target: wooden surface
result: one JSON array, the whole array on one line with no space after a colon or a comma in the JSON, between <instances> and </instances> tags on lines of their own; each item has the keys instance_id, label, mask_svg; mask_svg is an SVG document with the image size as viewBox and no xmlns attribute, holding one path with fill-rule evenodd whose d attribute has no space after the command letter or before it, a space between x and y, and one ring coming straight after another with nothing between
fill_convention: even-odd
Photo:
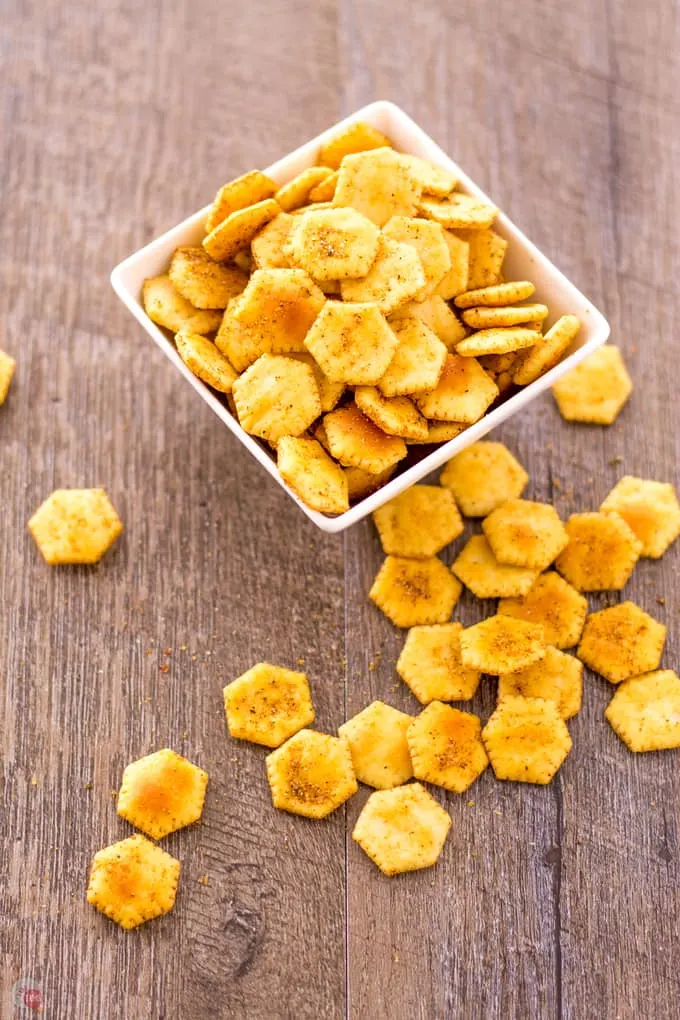
<instances>
[{"instance_id":1,"label":"wooden surface","mask_svg":"<svg viewBox=\"0 0 680 1020\"><path fill-rule=\"evenodd\" d=\"M321 728L331 730L375 696L414 712L418 707L393 671L402 638L365 598L382 556L369 522L336 539L319 533L226 432L115 299L107 279L114 263L208 201L223 179L277 158L358 105L382 96L403 105L607 314L636 381L633 399L612 429L566 425L547 395L499 433L531 472L531 496L555 501L561 513L596 507L623 472L676 482L680 457L677 382L680 255L678 6L667 0L527 0L250 2L97 0L75 4L5 0L0 5L0 343L19 360L16 382L0 417L0 733L4 779L0 893L0 1016L12 1017L12 984L29 976L42 986L45 1018L203 1019L208 1017L427 1020L671 1020L679 1015L678 754L630 755L602 718L610 687L587 674L584 709L570 725L575 750L548 789L497 783L489 770L465 797L441 794L453 817L452 835L437 869L387 881L350 840L366 790L324 823L306 822L272 810L259 749L227 740L221 706L222 685L260 658L291 666L305 659ZM129 833L111 798L126 762L168 744L210 771L204 822L164 841L184 862L179 896L172 914L127 935L85 904L84 891L92 852ZM54 486L105 484L127 527L124 537L98 569L48 570L24 529L30 514ZM659 563L642 561L625 593L670 627L665 663L678 668L678 546ZM484 684L473 706L487 716L494 704L491 684ZM473 623L485 609L464 597L457 618Z\"/></svg>"}]
</instances>

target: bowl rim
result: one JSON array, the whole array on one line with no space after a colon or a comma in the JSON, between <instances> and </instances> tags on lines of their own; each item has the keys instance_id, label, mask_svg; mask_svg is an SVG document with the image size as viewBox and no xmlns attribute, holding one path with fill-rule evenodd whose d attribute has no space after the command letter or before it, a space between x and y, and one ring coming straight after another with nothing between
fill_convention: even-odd
<instances>
[{"instance_id":1,"label":"bowl rim","mask_svg":"<svg viewBox=\"0 0 680 1020\"><path fill-rule=\"evenodd\" d=\"M297 504L311 521L324 532L334 534L342 532L446 463L452 457L518 412L607 340L611 329L605 317L501 210L493 224L544 271L570 300L589 314L589 338L541 377L520 390L453 439L438 446L429 454L339 515L332 517L309 508L281 478L274 460L256 438L246 433L224 404L208 386L191 373L166 335L147 315L140 302L139 267L163 255L167 262L167 252L186 242L186 232L201 229L209 208L208 204L121 261L111 272L111 284L118 297L176 367L229 429ZM323 143L339 131L361 119L389 133L388 122L411 134L420 150L426 150L428 159L455 173L464 190L487 202L493 202L478 186L402 108L387 100L377 100L355 111L266 168L264 172L281 184L301 168L311 163Z\"/></svg>"}]
</instances>

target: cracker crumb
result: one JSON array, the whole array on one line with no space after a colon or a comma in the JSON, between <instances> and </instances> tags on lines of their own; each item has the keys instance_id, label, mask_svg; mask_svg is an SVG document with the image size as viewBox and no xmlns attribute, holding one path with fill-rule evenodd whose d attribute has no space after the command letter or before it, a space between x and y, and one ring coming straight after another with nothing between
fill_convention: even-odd
<instances>
[{"instance_id":1,"label":"cracker crumb","mask_svg":"<svg viewBox=\"0 0 680 1020\"><path fill-rule=\"evenodd\" d=\"M164 663L159 666L160 671L164 673L168 673L170 668L168 663Z\"/></svg>"},{"instance_id":2,"label":"cracker crumb","mask_svg":"<svg viewBox=\"0 0 680 1020\"><path fill-rule=\"evenodd\" d=\"M656 599L657 604L662 606L666 604L666 598L657 594Z\"/></svg>"},{"instance_id":3,"label":"cracker crumb","mask_svg":"<svg viewBox=\"0 0 680 1020\"><path fill-rule=\"evenodd\" d=\"M204 886L208 886L209 884L209 877L206 873L206 875L199 877L198 882Z\"/></svg>"}]
</instances>

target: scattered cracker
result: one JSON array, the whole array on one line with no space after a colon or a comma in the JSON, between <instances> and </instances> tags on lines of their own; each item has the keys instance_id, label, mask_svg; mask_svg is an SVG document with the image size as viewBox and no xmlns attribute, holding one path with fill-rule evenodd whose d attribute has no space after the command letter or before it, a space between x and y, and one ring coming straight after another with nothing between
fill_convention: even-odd
<instances>
[{"instance_id":1,"label":"scattered cracker","mask_svg":"<svg viewBox=\"0 0 680 1020\"><path fill-rule=\"evenodd\" d=\"M577 654L583 662L612 683L619 683L632 677L658 668L666 638L666 627L630 601L625 601L618 605L592 613L587 617Z\"/></svg>"},{"instance_id":2,"label":"scattered cracker","mask_svg":"<svg viewBox=\"0 0 680 1020\"><path fill-rule=\"evenodd\" d=\"M353 768L349 745L344 739L306 729L302 729L266 758L267 774L275 808L313 819L324 818L357 792L358 787Z\"/></svg>"},{"instance_id":3,"label":"scattered cracker","mask_svg":"<svg viewBox=\"0 0 680 1020\"><path fill-rule=\"evenodd\" d=\"M540 784L547 784L552 780L571 749L572 742L566 725L553 701L536 698L507 696L500 701L482 732L482 738L493 769L497 779Z\"/></svg>"},{"instance_id":4,"label":"scattered cracker","mask_svg":"<svg viewBox=\"0 0 680 1020\"><path fill-rule=\"evenodd\" d=\"M463 532L463 523L451 492L438 486L416 484L373 512L373 520L378 531L383 549L388 554L417 559L426 559L435 555Z\"/></svg>"},{"instance_id":5,"label":"scattered cracker","mask_svg":"<svg viewBox=\"0 0 680 1020\"><path fill-rule=\"evenodd\" d=\"M673 670L660 670L627 681L621 684L605 711L605 717L622 741L634 752L642 752L669 749L680 747L680 679Z\"/></svg>"},{"instance_id":6,"label":"scattered cracker","mask_svg":"<svg viewBox=\"0 0 680 1020\"><path fill-rule=\"evenodd\" d=\"M416 560L388 555L376 577L369 593L371 599L396 626L406 628L418 625L428 625L447 622L463 588L440 560L435 557L424 560Z\"/></svg>"},{"instance_id":7,"label":"scattered cracker","mask_svg":"<svg viewBox=\"0 0 680 1020\"><path fill-rule=\"evenodd\" d=\"M632 392L633 386L618 347L607 345L598 349L554 384L552 390L564 420L608 425L614 422Z\"/></svg>"},{"instance_id":8,"label":"scattered cracker","mask_svg":"<svg viewBox=\"0 0 680 1020\"><path fill-rule=\"evenodd\" d=\"M582 632L588 608L587 599L574 588L555 571L550 571L539 576L524 598L502 598L498 605L498 613L542 625L546 643L561 649L570 648L577 644Z\"/></svg>"},{"instance_id":9,"label":"scattered cracker","mask_svg":"<svg viewBox=\"0 0 680 1020\"><path fill-rule=\"evenodd\" d=\"M485 517L503 502L520 496L528 481L528 474L506 447L502 443L485 441L472 444L448 462L440 478L440 483L453 491L456 502L465 516L476 517Z\"/></svg>"},{"instance_id":10,"label":"scattered cracker","mask_svg":"<svg viewBox=\"0 0 680 1020\"><path fill-rule=\"evenodd\" d=\"M480 682L481 674L478 670L464 667L461 660L460 645L461 623L454 622L430 626L417 626L410 629L396 665L397 672L422 704L427 704L432 701L452 701L467 700L473 697Z\"/></svg>"},{"instance_id":11,"label":"scattered cracker","mask_svg":"<svg viewBox=\"0 0 680 1020\"><path fill-rule=\"evenodd\" d=\"M482 528L495 557L501 563L543 571L552 563L569 542L568 534L554 507L548 504L519 499L514 499L501 504L483 521Z\"/></svg>"},{"instance_id":12,"label":"scattered cracker","mask_svg":"<svg viewBox=\"0 0 680 1020\"><path fill-rule=\"evenodd\" d=\"M461 634L461 657L464 665L495 675L500 675L526 668L544 657L546 648L542 626L505 616L496 615L464 630Z\"/></svg>"},{"instance_id":13,"label":"scattered cracker","mask_svg":"<svg viewBox=\"0 0 680 1020\"><path fill-rule=\"evenodd\" d=\"M640 556L655 558L661 557L680 533L680 505L673 485L656 481L646 480L624 475L607 496L599 509L603 512L615 511L625 520L642 545Z\"/></svg>"},{"instance_id":14,"label":"scattered cracker","mask_svg":"<svg viewBox=\"0 0 680 1020\"><path fill-rule=\"evenodd\" d=\"M512 565L502 564L496 558L486 537L482 535L472 535L450 568L454 573L477 598L498 598L527 595L538 575L538 570Z\"/></svg>"},{"instance_id":15,"label":"scattered cracker","mask_svg":"<svg viewBox=\"0 0 680 1020\"><path fill-rule=\"evenodd\" d=\"M499 700L508 696L518 696L532 698L541 698L553 701L557 705L560 716L566 720L574 716L580 711L582 700L582 664L578 659L552 647L548 647L542 660L522 670L500 676L498 683L498 696Z\"/></svg>"},{"instance_id":16,"label":"scattered cracker","mask_svg":"<svg viewBox=\"0 0 680 1020\"><path fill-rule=\"evenodd\" d=\"M640 554L642 545L622 517L615 513L592 512L571 515L565 526L570 542L554 563L557 569L575 588L582 591L621 590L629 579Z\"/></svg>"},{"instance_id":17,"label":"scattered cracker","mask_svg":"<svg viewBox=\"0 0 680 1020\"><path fill-rule=\"evenodd\" d=\"M488 758L481 740L481 723L477 716L435 701L421 712L408 728L407 737L415 777L457 793L464 793L488 766Z\"/></svg>"},{"instance_id":18,"label":"scattered cracker","mask_svg":"<svg viewBox=\"0 0 680 1020\"><path fill-rule=\"evenodd\" d=\"M202 813L208 779L207 773L171 749L164 748L127 765L124 771L117 801L117 813L153 839L159 839L199 820Z\"/></svg>"},{"instance_id":19,"label":"scattered cracker","mask_svg":"<svg viewBox=\"0 0 680 1020\"><path fill-rule=\"evenodd\" d=\"M412 783L387 791L377 791L370 796L360 814L352 834L353 838L384 874L389 876L433 866L439 858L451 824L450 816L425 789L420 783Z\"/></svg>"},{"instance_id":20,"label":"scattered cracker","mask_svg":"<svg viewBox=\"0 0 680 1020\"><path fill-rule=\"evenodd\" d=\"M358 781L377 789L384 790L403 784L413 776L413 772L406 735L407 730L414 718L380 701L375 701L339 727L338 732L349 744L354 770Z\"/></svg>"},{"instance_id":21,"label":"scattered cracker","mask_svg":"<svg viewBox=\"0 0 680 1020\"><path fill-rule=\"evenodd\" d=\"M41 505L28 522L28 527L46 562L51 565L93 564L98 562L123 531L123 525L103 488L95 489L59 489L54 491Z\"/></svg>"},{"instance_id":22,"label":"scattered cracker","mask_svg":"<svg viewBox=\"0 0 680 1020\"><path fill-rule=\"evenodd\" d=\"M306 674L266 663L258 663L224 687L223 692L226 719L230 735L234 738L253 742L271 748L277 748L297 732L313 722L315 715Z\"/></svg>"},{"instance_id":23,"label":"scattered cracker","mask_svg":"<svg viewBox=\"0 0 680 1020\"><path fill-rule=\"evenodd\" d=\"M98 851L94 856L87 891L87 901L127 931L147 921L167 913L174 907L180 871L180 862L138 833Z\"/></svg>"}]
</instances>

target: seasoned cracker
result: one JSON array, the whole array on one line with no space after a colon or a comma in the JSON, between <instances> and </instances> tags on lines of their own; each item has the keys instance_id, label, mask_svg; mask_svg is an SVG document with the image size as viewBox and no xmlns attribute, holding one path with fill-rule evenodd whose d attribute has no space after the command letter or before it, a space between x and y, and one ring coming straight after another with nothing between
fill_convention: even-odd
<instances>
[{"instance_id":1,"label":"seasoned cracker","mask_svg":"<svg viewBox=\"0 0 680 1020\"><path fill-rule=\"evenodd\" d=\"M14 359L4 351L0 350L0 407L5 402L14 373L16 367L16 363Z\"/></svg>"},{"instance_id":2,"label":"seasoned cracker","mask_svg":"<svg viewBox=\"0 0 680 1020\"><path fill-rule=\"evenodd\" d=\"M379 239L378 252L368 273L361 279L347 279L341 281L341 292L343 300L349 302L374 302L383 314L388 315L423 292L426 282L423 266L417 252L412 246L396 241L382 233Z\"/></svg>"},{"instance_id":3,"label":"seasoned cracker","mask_svg":"<svg viewBox=\"0 0 680 1020\"><path fill-rule=\"evenodd\" d=\"M296 264L305 269L316 281L336 281L366 277L378 254L380 231L371 221L354 209L332 207L318 211L310 211L296 218L288 240L287 248Z\"/></svg>"},{"instance_id":4,"label":"seasoned cracker","mask_svg":"<svg viewBox=\"0 0 680 1020\"><path fill-rule=\"evenodd\" d=\"M417 253L422 266L425 278L425 285L417 296L420 301L433 293L436 287L451 267L451 259L443 228L438 224L422 218L399 216L393 216L383 228L383 234L397 241L411 246Z\"/></svg>"},{"instance_id":5,"label":"seasoned cracker","mask_svg":"<svg viewBox=\"0 0 680 1020\"><path fill-rule=\"evenodd\" d=\"M272 268L289 268L291 264L285 248L293 225L296 221L294 217L287 213L281 212L264 226L253 239L251 243L251 250L256 269Z\"/></svg>"},{"instance_id":6,"label":"seasoned cracker","mask_svg":"<svg viewBox=\"0 0 680 1020\"><path fill-rule=\"evenodd\" d=\"M500 676L498 680L498 700L511 696L541 698L552 701L556 704L561 718L566 720L574 716L580 711L582 700L582 664L576 657L568 655L554 647L548 647L542 660L522 670Z\"/></svg>"},{"instance_id":7,"label":"seasoned cracker","mask_svg":"<svg viewBox=\"0 0 680 1020\"><path fill-rule=\"evenodd\" d=\"M335 410L324 417L324 427L330 451L334 458L347 467L358 467L376 474L380 473L393 466L406 456L407 448L402 438L387 435L359 410L356 405L352 404Z\"/></svg>"},{"instance_id":8,"label":"seasoned cracker","mask_svg":"<svg viewBox=\"0 0 680 1020\"><path fill-rule=\"evenodd\" d=\"M93 564L98 562L123 531L123 525L103 488L93 489L56 489L41 505L28 522L28 527L46 563L53 565Z\"/></svg>"},{"instance_id":9,"label":"seasoned cracker","mask_svg":"<svg viewBox=\"0 0 680 1020\"><path fill-rule=\"evenodd\" d=\"M455 423L435 421L428 421L428 431L427 438L422 440L409 439L408 443L412 445L427 444L435 444L447 442L456 437L469 426L462 423Z\"/></svg>"},{"instance_id":10,"label":"seasoned cracker","mask_svg":"<svg viewBox=\"0 0 680 1020\"><path fill-rule=\"evenodd\" d=\"M184 330L202 335L211 333L218 329L222 318L221 312L216 310L205 310L197 309L176 290L167 274L153 278L148 278L144 281L142 291L142 301L146 313L153 322L175 333Z\"/></svg>"},{"instance_id":11,"label":"seasoned cracker","mask_svg":"<svg viewBox=\"0 0 680 1020\"><path fill-rule=\"evenodd\" d=\"M266 758L267 774L274 806L279 809L308 818L317 819L323 818L335 810L358 790L348 743L344 739L303 728Z\"/></svg>"},{"instance_id":12,"label":"seasoned cracker","mask_svg":"<svg viewBox=\"0 0 680 1020\"><path fill-rule=\"evenodd\" d=\"M449 300L466 291L468 286L470 251L469 243L458 237L450 231L444 230L444 240L449 250L450 268L435 288L434 294L445 300Z\"/></svg>"},{"instance_id":13,"label":"seasoned cracker","mask_svg":"<svg viewBox=\"0 0 680 1020\"><path fill-rule=\"evenodd\" d=\"M310 195L311 190L320 184L333 174L333 170L327 167L319 166L306 168L291 180L279 188L274 197L284 212L290 212L305 205Z\"/></svg>"},{"instance_id":14,"label":"seasoned cracker","mask_svg":"<svg viewBox=\"0 0 680 1020\"><path fill-rule=\"evenodd\" d=\"M481 306L469 308L462 312L462 318L466 325L479 330L488 330L500 327L509 327L536 321L540 322L548 316L549 310L546 305L537 303L514 306Z\"/></svg>"},{"instance_id":15,"label":"seasoned cracker","mask_svg":"<svg viewBox=\"0 0 680 1020\"><path fill-rule=\"evenodd\" d=\"M388 555L376 576L368 596L396 626L405 628L448 622L463 587L452 575L443 563L435 557L425 560L416 560Z\"/></svg>"},{"instance_id":16,"label":"seasoned cracker","mask_svg":"<svg viewBox=\"0 0 680 1020\"><path fill-rule=\"evenodd\" d=\"M355 774L358 781L380 790L387 790L405 783L414 775L406 735L407 730L414 718L380 701L374 701L339 727L338 732L349 744Z\"/></svg>"},{"instance_id":17,"label":"seasoned cracker","mask_svg":"<svg viewBox=\"0 0 680 1020\"><path fill-rule=\"evenodd\" d=\"M396 670L418 700L424 705L432 701L453 701L468 700L474 696L481 678L481 673L477 670L462 666L460 650L460 635L463 629L461 623L453 622L429 626L415 626L410 629L396 665Z\"/></svg>"},{"instance_id":18,"label":"seasoned cracker","mask_svg":"<svg viewBox=\"0 0 680 1020\"><path fill-rule=\"evenodd\" d=\"M416 718L408 728L407 737L415 777L453 792L464 793L488 766L488 758L481 740L481 725L479 717L433 700Z\"/></svg>"},{"instance_id":19,"label":"seasoned cracker","mask_svg":"<svg viewBox=\"0 0 680 1020\"><path fill-rule=\"evenodd\" d=\"M498 442L483 441L472 444L448 462L440 478L440 484L451 489L458 505L465 516L474 517L485 517L503 502L520 496L528 481L528 474L506 447Z\"/></svg>"},{"instance_id":20,"label":"seasoned cracker","mask_svg":"<svg viewBox=\"0 0 680 1020\"><path fill-rule=\"evenodd\" d=\"M335 134L321 146L318 157L318 161L321 165L337 169L340 165L345 156L378 148L391 147L390 139L371 125L359 121L351 124Z\"/></svg>"},{"instance_id":21,"label":"seasoned cracker","mask_svg":"<svg viewBox=\"0 0 680 1020\"><path fill-rule=\"evenodd\" d=\"M261 336L261 344L267 353L276 354L305 350L304 341L310 328L326 302L325 296L304 271L299 269L261 269L253 273L245 290L230 306L229 312L241 325Z\"/></svg>"},{"instance_id":22,"label":"seasoned cracker","mask_svg":"<svg viewBox=\"0 0 680 1020\"><path fill-rule=\"evenodd\" d=\"M457 178L452 172L414 155L400 153L400 158L407 166L411 174L421 185L423 194L431 195L444 198L451 193L457 185Z\"/></svg>"},{"instance_id":23,"label":"seasoned cracker","mask_svg":"<svg viewBox=\"0 0 680 1020\"><path fill-rule=\"evenodd\" d=\"M619 349L609 344L597 349L582 362L555 383L552 391L564 420L608 425L614 422L632 392L633 386Z\"/></svg>"},{"instance_id":24,"label":"seasoned cracker","mask_svg":"<svg viewBox=\"0 0 680 1020\"><path fill-rule=\"evenodd\" d=\"M580 328L580 322L576 316L566 315L560 318L525 355L514 371L513 380L517 385L527 385L534 381L555 366L560 360L562 356L570 347Z\"/></svg>"},{"instance_id":25,"label":"seasoned cracker","mask_svg":"<svg viewBox=\"0 0 680 1020\"><path fill-rule=\"evenodd\" d=\"M642 479L631 476L623 476L607 496L599 509L603 512L615 511L623 518L642 544L641 557L660 558L680 533L680 508L675 489L670 483Z\"/></svg>"},{"instance_id":26,"label":"seasoned cracker","mask_svg":"<svg viewBox=\"0 0 680 1020\"><path fill-rule=\"evenodd\" d=\"M526 595L538 577L538 570L499 563L484 535L473 535L459 554L451 568L454 574L479 598L491 598Z\"/></svg>"},{"instance_id":27,"label":"seasoned cracker","mask_svg":"<svg viewBox=\"0 0 680 1020\"><path fill-rule=\"evenodd\" d=\"M381 488L390 478L395 471L393 466L378 474L375 474L356 467L344 467L344 473L347 481L349 502L357 502Z\"/></svg>"},{"instance_id":28,"label":"seasoned cracker","mask_svg":"<svg viewBox=\"0 0 680 1020\"><path fill-rule=\"evenodd\" d=\"M167 914L174 907L180 871L179 861L141 835L136 834L100 850L94 855L87 890L87 901L124 929L130 930L149 920Z\"/></svg>"},{"instance_id":29,"label":"seasoned cracker","mask_svg":"<svg viewBox=\"0 0 680 1020\"><path fill-rule=\"evenodd\" d=\"M164 748L129 764L124 771L117 801L117 811L120 816L152 838L159 839L199 820L202 814L208 778L207 773L171 749Z\"/></svg>"},{"instance_id":30,"label":"seasoned cracker","mask_svg":"<svg viewBox=\"0 0 680 1020\"><path fill-rule=\"evenodd\" d=\"M374 385L381 380L398 346L398 339L375 304L371 303L354 303L328 300L305 338L305 346L321 367L326 376L333 381L354 385Z\"/></svg>"},{"instance_id":31,"label":"seasoned cracker","mask_svg":"<svg viewBox=\"0 0 680 1020\"><path fill-rule=\"evenodd\" d=\"M394 215L414 216L422 191L422 187L400 156L388 147L345 156L341 164L333 200L335 206L349 206L355 208L381 228Z\"/></svg>"},{"instance_id":32,"label":"seasoned cracker","mask_svg":"<svg viewBox=\"0 0 680 1020\"><path fill-rule=\"evenodd\" d=\"M496 207L475 197L460 193L454 192L444 199L426 196L421 198L419 210L422 215L434 220L449 229L472 229L481 230L490 228L498 212Z\"/></svg>"},{"instance_id":33,"label":"seasoned cracker","mask_svg":"<svg viewBox=\"0 0 680 1020\"><path fill-rule=\"evenodd\" d=\"M231 299L243 291L248 281L246 274L235 266L224 265L214 261L202 247L192 247L188 246L176 249L172 257L169 270L169 277L176 290L195 307L201 309L225 309Z\"/></svg>"},{"instance_id":34,"label":"seasoned cracker","mask_svg":"<svg viewBox=\"0 0 680 1020\"><path fill-rule=\"evenodd\" d=\"M249 172L222 186L216 196L209 213L205 226L206 233L210 233L232 213L263 201L272 198L278 188L275 182L258 170Z\"/></svg>"},{"instance_id":35,"label":"seasoned cracker","mask_svg":"<svg viewBox=\"0 0 680 1020\"><path fill-rule=\"evenodd\" d=\"M497 779L546 785L551 781L571 750L572 742L566 725L553 701L539 698L508 696L501 699L482 732L482 738L495 775Z\"/></svg>"},{"instance_id":36,"label":"seasoned cracker","mask_svg":"<svg viewBox=\"0 0 680 1020\"><path fill-rule=\"evenodd\" d=\"M507 615L543 626L546 643L561 649L570 648L577 644L582 632L588 608L587 599L577 591L555 571L549 571L538 577L528 592L524 597L501 598L497 610L500 615Z\"/></svg>"},{"instance_id":37,"label":"seasoned cracker","mask_svg":"<svg viewBox=\"0 0 680 1020\"><path fill-rule=\"evenodd\" d=\"M223 694L226 720L231 738L253 742L271 748L279 747L294 734L314 721L315 715L306 673L266 663L258 663L224 687Z\"/></svg>"},{"instance_id":38,"label":"seasoned cracker","mask_svg":"<svg viewBox=\"0 0 680 1020\"><path fill-rule=\"evenodd\" d=\"M432 330L450 352L454 350L457 344L467 336L468 332L466 328L443 299L435 294L422 301L412 301L403 306L390 316L389 321L393 328L395 323L401 319L416 317Z\"/></svg>"},{"instance_id":39,"label":"seasoned cracker","mask_svg":"<svg viewBox=\"0 0 680 1020\"><path fill-rule=\"evenodd\" d=\"M508 244L506 240L492 230L457 230L455 235L469 244L469 263L468 286L470 290L485 288L500 283L501 269Z\"/></svg>"},{"instance_id":40,"label":"seasoned cracker","mask_svg":"<svg viewBox=\"0 0 680 1020\"><path fill-rule=\"evenodd\" d=\"M637 675L658 669L666 637L666 627L629 600L618 605L592 613L587 617L577 654L585 664L614 684L619 683Z\"/></svg>"},{"instance_id":41,"label":"seasoned cracker","mask_svg":"<svg viewBox=\"0 0 680 1020\"><path fill-rule=\"evenodd\" d=\"M324 450L320 443L315 439L284 436L277 443L277 465L282 478L307 506L325 514L339 514L349 510L348 484L343 470Z\"/></svg>"},{"instance_id":42,"label":"seasoned cracker","mask_svg":"<svg viewBox=\"0 0 680 1020\"><path fill-rule=\"evenodd\" d=\"M287 356L311 366L318 387L322 412L326 413L334 409L345 392L346 387L343 382L336 382L329 379L311 354L306 352L290 352Z\"/></svg>"},{"instance_id":43,"label":"seasoned cracker","mask_svg":"<svg viewBox=\"0 0 680 1020\"><path fill-rule=\"evenodd\" d=\"M396 350L378 384L380 391L387 397L411 395L432 390L437 384L442 374L447 356L447 349L430 328L425 325L419 318L411 317L391 321L391 327L397 342Z\"/></svg>"},{"instance_id":44,"label":"seasoned cracker","mask_svg":"<svg viewBox=\"0 0 680 1020\"><path fill-rule=\"evenodd\" d=\"M507 328L492 328L479 330L456 345L455 351L458 355L468 357L476 357L484 355L500 354L518 351L532 346L541 340L541 333L529 329L516 327Z\"/></svg>"},{"instance_id":45,"label":"seasoned cracker","mask_svg":"<svg viewBox=\"0 0 680 1020\"><path fill-rule=\"evenodd\" d=\"M616 513L591 513L573 514L565 525L570 542L554 563L556 568L574 587L583 592L622 589L630 577L640 554L642 545L625 521Z\"/></svg>"},{"instance_id":46,"label":"seasoned cracker","mask_svg":"<svg viewBox=\"0 0 680 1020\"><path fill-rule=\"evenodd\" d=\"M234 382L238 376L228 361L213 342L195 333L179 332L175 338L177 349L182 359L189 369L201 380L220 392L230 393Z\"/></svg>"},{"instance_id":47,"label":"seasoned cracker","mask_svg":"<svg viewBox=\"0 0 680 1020\"><path fill-rule=\"evenodd\" d=\"M352 837L384 874L388 876L429 867L435 864L440 855L451 825L450 816L425 789L420 783L410 783L391 790L373 792L368 799L357 820Z\"/></svg>"},{"instance_id":48,"label":"seasoned cracker","mask_svg":"<svg viewBox=\"0 0 680 1020\"><path fill-rule=\"evenodd\" d=\"M373 518L383 549L387 554L418 559L425 559L435 555L463 532L463 523L451 492L438 486L420 484L412 486L373 512Z\"/></svg>"},{"instance_id":49,"label":"seasoned cracker","mask_svg":"<svg viewBox=\"0 0 680 1020\"><path fill-rule=\"evenodd\" d=\"M554 507L548 504L517 499L507 501L493 511L482 523L482 528L495 557L501 563L542 571L546 569L567 545L569 540L566 530Z\"/></svg>"},{"instance_id":50,"label":"seasoned cracker","mask_svg":"<svg viewBox=\"0 0 680 1020\"><path fill-rule=\"evenodd\" d=\"M468 423L473 423L480 419L498 395L498 387L484 371L476 360L470 357L461 357L456 354L447 354L443 369L436 387L426 393L418 393L415 397L416 404L426 417L438 420Z\"/></svg>"},{"instance_id":51,"label":"seasoned cracker","mask_svg":"<svg viewBox=\"0 0 680 1020\"><path fill-rule=\"evenodd\" d=\"M534 284L529 281L511 281L459 293L455 298L455 303L458 308L467 309L482 307L492 308L512 305L517 302L525 300L533 296L535 289Z\"/></svg>"},{"instance_id":52,"label":"seasoned cracker","mask_svg":"<svg viewBox=\"0 0 680 1020\"><path fill-rule=\"evenodd\" d=\"M226 309L215 338L215 345L238 373L242 373L264 353L268 353L268 340L257 327L246 327L239 323L232 314L233 300Z\"/></svg>"},{"instance_id":53,"label":"seasoned cracker","mask_svg":"<svg viewBox=\"0 0 680 1020\"><path fill-rule=\"evenodd\" d=\"M319 183L311 189L308 196L310 203L322 203L331 202L334 195L337 184L338 176L338 170L334 170Z\"/></svg>"},{"instance_id":54,"label":"seasoned cracker","mask_svg":"<svg viewBox=\"0 0 680 1020\"><path fill-rule=\"evenodd\" d=\"M396 435L408 440L426 440L428 433L428 425L426 420L420 413L413 402L407 397L386 398L376 387L358 386L353 393L357 407L380 428L389 435Z\"/></svg>"},{"instance_id":55,"label":"seasoned cracker","mask_svg":"<svg viewBox=\"0 0 680 1020\"><path fill-rule=\"evenodd\" d=\"M229 261L249 245L264 225L281 213L281 208L275 200L270 198L231 213L208 233L202 243L207 253L217 261Z\"/></svg>"},{"instance_id":56,"label":"seasoned cracker","mask_svg":"<svg viewBox=\"0 0 680 1020\"><path fill-rule=\"evenodd\" d=\"M275 445L282 436L300 436L322 412L318 388L312 371L309 366L290 358L277 355L264 354L234 382L232 390L239 420L245 431Z\"/></svg>"},{"instance_id":57,"label":"seasoned cracker","mask_svg":"<svg viewBox=\"0 0 680 1020\"><path fill-rule=\"evenodd\" d=\"M680 679L673 670L660 670L621 683L605 711L605 717L622 741L634 752L656 751L680 747Z\"/></svg>"},{"instance_id":58,"label":"seasoned cracker","mask_svg":"<svg viewBox=\"0 0 680 1020\"><path fill-rule=\"evenodd\" d=\"M544 657L546 648L542 626L504 616L496 615L464 630L461 634L461 657L464 665L495 675L500 675L526 668Z\"/></svg>"}]
</instances>

